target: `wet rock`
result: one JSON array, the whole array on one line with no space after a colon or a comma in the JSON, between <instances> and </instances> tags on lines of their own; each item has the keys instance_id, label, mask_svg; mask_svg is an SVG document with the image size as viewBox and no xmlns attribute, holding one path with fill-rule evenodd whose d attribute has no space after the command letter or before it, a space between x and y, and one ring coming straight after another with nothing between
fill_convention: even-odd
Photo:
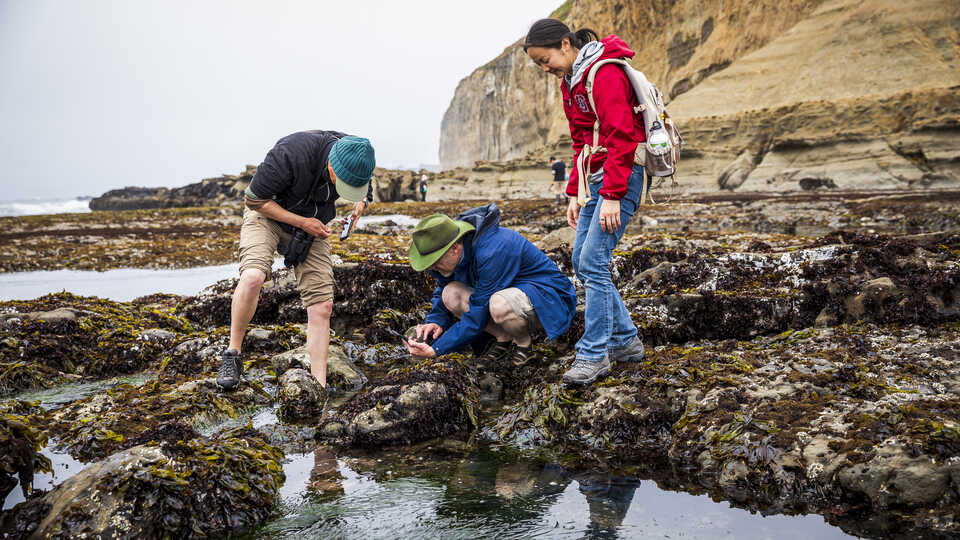
<instances>
[{"instance_id":1,"label":"wet rock","mask_svg":"<svg viewBox=\"0 0 960 540\"><path fill-rule=\"evenodd\" d=\"M882 277L867 282L863 285L861 293L848 299L845 303L846 319L851 322L866 318L872 311L875 318L882 318L885 302L889 299L896 299L910 293L897 287L889 277Z\"/></svg>"},{"instance_id":2,"label":"wet rock","mask_svg":"<svg viewBox=\"0 0 960 540\"><path fill-rule=\"evenodd\" d=\"M149 329L141 332L140 336L143 340L157 343L166 346L174 342L177 337L176 333L166 330L154 328L156 329Z\"/></svg>"},{"instance_id":3,"label":"wet rock","mask_svg":"<svg viewBox=\"0 0 960 540\"><path fill-rule=\"evenodd\" d=\"M576 231L569 227L562 227L551 232L534 244L543 251L548 252L565 247L568 249L573 247Z\"/></svg>"},{"instance_id":4,"label":"wet rock","mask_svg":"<svg viewBox=\"0 0 960 540\"><path fill-rule=\"evenodd\" d=\"M251 340L255 342L262 341L268 341L274 338L275 334L272 330L260 327L251 329L247 333L246 338Z\"/></svg>"},{"instance_id":5,"label":"wet rock","mask_svg":"<svg viewBox=\"0 0 960 540\"><path fill-rule=\"evenodd\" d=\"M480 399L484 401L499 401L503 396L503 382L497 377L493 373L487 372L479 379L478 384L481 391Z\"/></svg>"},{"instance_id":6,"label":"wet rock","mask_svg":"<svg viewBox=\"0 0 960 540\"><path fill-rule=\"evenodd\" d=\"M373 446L395 444L409 444L466 430L476 424L477 390L469 381L466 371L456 363L432 363L418 368L402 370L356 396L341 407L337 414L321 427L318 437L338 443L360 446Z\"/></svg>"},{"instance_id":7,"label":"wet rock","mask_svg":"<svg viewBox=\"0 0 960 540\"><path fill-rule=\"evenodd\" d=\"M838 475L839 482L847 489L864 494L878 507L897 505L913 507L934 503L942 497L947 490L951 472L946 463L939 463L927 457L910 457L902 445L890 442L881 446L872 460L841 470Z\"/></svg>"},{"instance_id":8,"label":"wet rock","mask_svg":"<svg viewBox=\"0 0 960 540\"><path fill-rule=\"evenodd\" d=\"M221 339L211 336L186 340L177 345L169 352L169 359L165 366L165 372L171 373L188 374L213 373L217 370L220 363L220 356L225 347Z\"/></svg>"},{"instance_id":9,"label":"wet rock","mask_svg":"<svg viewBox=\"0 0 960 540\"><path fill-rule=\"evenodd\" d=\"M213 536L242 534L259 524L271 513L284 477L281 466L283 454L267 444L253 431L241 429L225 433L216 438L182 441L166 449L158 446L138 446L116 453L104 460L90 465L58 486L39 501L29 501L18 506L17 510L40 503L48 505L50 509L36 526L35 537L82 537L141 538Z\"/></svg>"},{"instance_id":10,"label":"wet rock","mask_svg":"<svg viewBox=\"0 0 960 540\"><path fill-rule=\"evenodd\" d=\"M736 501L741 502L748 500L752 494L747 479L751 469L743 462L739 460L728 460L721 468L718 480L718 487L723 490L724 494Z\"/></svg>"},{"instance_id":11,"label":"wet rock","mask_svg":"<svg viewBox=\"0 0 960 540\"><path fill-rule=\"evenodd\" d=\"M54 310L49 311L29 313L25 314L26 318L36 320L47 322L72 321L76 320L78 311L70 308L59 308Z\"/></svg>"},{"instance_id":12,"label":"wet rock","mask_svg":"<svg viewBox=\"0 0 960 540\"><path fill-rule=\"evenodd\" d=\"M327 372L327 383L337 388L350 391L358 390L366 383L367 379L365 375L353 365L343 347L332 343L328 349ZM290 369L300 368L309 371L311 367L310 356L305 345L274 356L270 360L275 372L279 375Z\"/></svg>"},{"instance_id":13,"label":"wet rock","mask_svg":"<svg viewBox=\"0 0 960 540\"><path fill-rule=\"evenodd\" d=\"M309 419L318 419L322 416L327 399L327 391L310 372L304 369L296 368L285 371L279 378L277 399L279 403L278 415L285 421L294 422Z\"/></svg>"},{"instance_id":14,"label":"wet rock","mask_svg":"<svg viewBox=\"0 0 960 540\"><path fill-rule=\"evenodd\" d=\"M31 492L34 472L52 472L51 461L38 451L48 443L43 427L45 415L43 410L33 404L17 400L11 400L0 404L0 500L4 500L9 493L19 484L25 496Z\"/></svg>"},{"instance_id":15,"label":"wet rock","mask_svg":"<svg viewBox=\"0 0 960 540\"><path fill-rule=\"evenodd\" d=\"M222 393L213 377L183 382L175 386L156 380L139 387L123 384L115 386L108 392L99 393L82 400L77 400L51 413L49 430L58 440L58 444L76 459L83 461L101 459L122 447L125 441L135 438L156 428L173 417L193 425L213 424L239 416L241 410L264 406L273 400L256 380L244 380L236 391Z\"/></svg>"}]
</instances>

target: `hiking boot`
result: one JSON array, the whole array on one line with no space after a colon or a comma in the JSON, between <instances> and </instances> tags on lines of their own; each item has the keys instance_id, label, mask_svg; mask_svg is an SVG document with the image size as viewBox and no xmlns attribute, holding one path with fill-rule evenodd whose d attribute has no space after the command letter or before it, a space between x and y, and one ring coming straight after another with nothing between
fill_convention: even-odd
<instances>
[{"instance_id":1,"label":"hiking boot","mask_svg":"<svg viewBox=\"0 0 960 540\"><path fill-rule=\"evenodd\" d=\"M513 348L512 354L510 356L511 361L514 366L519 367L528 363L534 356L532 345L525 347L517 346Z\"/></svg>"},{"instance_id":2,"label":"hiking boot","mask_svg":"<svg viewBox=\"0 0 960 540\"><path fill-rule=\"evenodd\" d=\"M512 345L512 341L499 342L494 340L486 349L482 354L476 357L476 362L478 366L484 367L488 366L505 358L511 351Z\"/></svg>"},{"instance_id":3,"label":"hiking boot","mask_svg":"<svg viewBox=\"0 0 960 540\"><path fill-rule=\"evenodd\" d=\"M221 362L216 381L221 388L228 391L234 389L240 382L243 372L243 364L239 352L234 349L227 349L221 356Z\"/></svg>"},{"instance_id":4,"label":"hiking boot","mask_svg":"<svg viewBox=\"0 0 960 540\"><path fill-rule=\"evenodd\" d=\"M581 359L575 359L571 367L562 377L562 382L567 385L589 385L610 372L611 366L608 355L600 361L593 362Z\"/></svg>"},{"instance_id":5,"label":"hiking boot","mask_svg":"<svg viewBox=\"0 0 960 540\"><path fill-rule=\"evenodd\" d=\"M611 361L616 362L639 362L643 360L645 356L645 349L642 341L638 335L631 343L623 347L608 349L608 356Z\"/></svg>"}]
</instances>

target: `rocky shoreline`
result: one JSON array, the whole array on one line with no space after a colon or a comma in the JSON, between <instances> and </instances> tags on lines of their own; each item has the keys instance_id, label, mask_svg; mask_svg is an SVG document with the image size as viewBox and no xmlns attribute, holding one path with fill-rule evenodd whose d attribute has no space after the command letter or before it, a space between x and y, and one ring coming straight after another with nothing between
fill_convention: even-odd
<instances>
[{"instance_id":1,"label":"rocky shoreline","mask_svg":"<svg viewBox=\"0 0 960 540\"><path fill-rule=\"evenodd\" d=\"M13 538L41 535L231 535L253 530L267 518L275 503L285 455L326 447L339 455L389 452L390 447L410 445L427 458L439 447L493 445L579 470L630 470L677 490L705 494L760 513L818 513L845 531L867 537L950 538L960 532L960 228L960 195L950 192L717 195L679 199L644 209L614 254L614 279L648 345L644 362L616 365L610 376L588 389L565 389L558 383L583 323L581 315L565 337L537 345L538 360L528 366L475 366L468 354L415 363L403 352L396 335L423 318L432 285L404 263L409 229L381 221L351 238L338 265L330 369L337 395L328 403L317 393L302 346L304 313L290 275L280 270L265 291L246 344L247 378L236 393L219 393L212 377L227 338L232 280L221 281L194 298L159 294L124 303L60 293L32 300L0 302L0 395L0 447L5 458L0 488L9 493L28 472L50 468L39 450L48 444L90 465L49 492L37 492L3 516L2 530ZM570 235L555 207L540 199L501 202L505 224L533 239L569 275ZM122 384L64 403L40 405L16 399L25 390L104 380L122 374L143 374L141 384ZM94 213L114 217L153 215L159 225L186 217L191 227L206 227L209 214L232 243L236 216L205 209ZM422 216L439 210L454 213L473 205L462 202L376 204L371 210L382 215ZM43 227L20 225L33 241L87 218L47 216ZM201 520L192 517L212 492L222 512ZM92 268L101 263L96 254L87 254ZM107 501L94 508L82 500Z\"/></svg>"}]
</instances>

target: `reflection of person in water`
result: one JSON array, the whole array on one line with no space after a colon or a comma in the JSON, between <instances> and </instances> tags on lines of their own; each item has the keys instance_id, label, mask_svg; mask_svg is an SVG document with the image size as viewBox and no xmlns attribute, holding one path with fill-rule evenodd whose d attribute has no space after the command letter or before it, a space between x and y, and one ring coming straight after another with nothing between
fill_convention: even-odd
<instances>
[{"instance_id":1,"label":"reflection of person in water","mask_svg":"<svg viewBox=\"0 0 960 540\"><path fill-rule=\"evenodd\" d=\"M519 526L524 522L535 523L554 505L572 481L577 481L580 493L585 497L589 510L589 523L586 530L587 538L614 538L628 511L636 489L640 484L640 479L596 472L571 473L559 464L542 464L522 461L506 463L483 459L475 453L453 475L444 494L448 499L437 512L460 518L470 515L483 515L486 520ZM492 505L485 494L495 494L499 500Z\"/></svg>"},{"instance_id":2,"label":"reflection of person in water","mask_svg":"<svg viewBox=\"0 0 960 540\"><path fill-rule=\"evenodd\" d=\"M323 447L318 447L314 452L314 466L311 470L309 479L308 490L324 498L335 498L344 495L343 478L339 470L337 459L333 452Z\"/></svg>"},{"instance_id":3,"label":"reflection of person in water","mask_svg":"<svg viewBox=\"0 0 960 540\"><path fill-rule=\"evenodd\" d=\"M629 509L636 490L640 483L639 479L632 477L625 477L609 474L588 472L575 477L579 484L579 490L586 498L590 514L590 522L587 529L588 537L593 538L616 538L616 529L622 524Z\"/></svg>"}]
</instances>

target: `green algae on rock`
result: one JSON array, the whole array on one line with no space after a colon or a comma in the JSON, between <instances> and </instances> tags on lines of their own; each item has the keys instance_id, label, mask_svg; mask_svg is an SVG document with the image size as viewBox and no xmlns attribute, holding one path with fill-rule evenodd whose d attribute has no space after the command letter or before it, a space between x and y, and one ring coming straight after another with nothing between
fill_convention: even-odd
<instances>
[{"instance_id":1,"label":"green algae on rock","mask_svg":"<svg viewBox=\"0 0 960 540\"><path fill-rule=\"evenodd\" d=\"M35 404L17 400L10 400L0 403L0 500L2 500L20 483L23 493L27 496L31 492L34 472L52 472L50 459L38 452L47 444L47 436L44 430L45 411Z\"/></svg>"},{"instance_id":2,"label":"green algae on rock","mask_svg":"<svg viewBox=\"0 0 960 540\"><path fill-rule=\"evenodd\" d=\"M115 453L104 460L87 467L55 488L41 499L33 499L19 505L11 512L35 519L33 534L39 537L62 538L90 537L133 538L195 538L241 534L258 525L274 511L279 488L285 479L281 464L284 454L264 441L261 434L246 426L227 431L210 438L199 437L183 440L179 431L175 441L152 442ZM18 516L11 521L26 521L26 517ZM39 505L45 510L30 512Z\"/></svg>"}]
</instances>

